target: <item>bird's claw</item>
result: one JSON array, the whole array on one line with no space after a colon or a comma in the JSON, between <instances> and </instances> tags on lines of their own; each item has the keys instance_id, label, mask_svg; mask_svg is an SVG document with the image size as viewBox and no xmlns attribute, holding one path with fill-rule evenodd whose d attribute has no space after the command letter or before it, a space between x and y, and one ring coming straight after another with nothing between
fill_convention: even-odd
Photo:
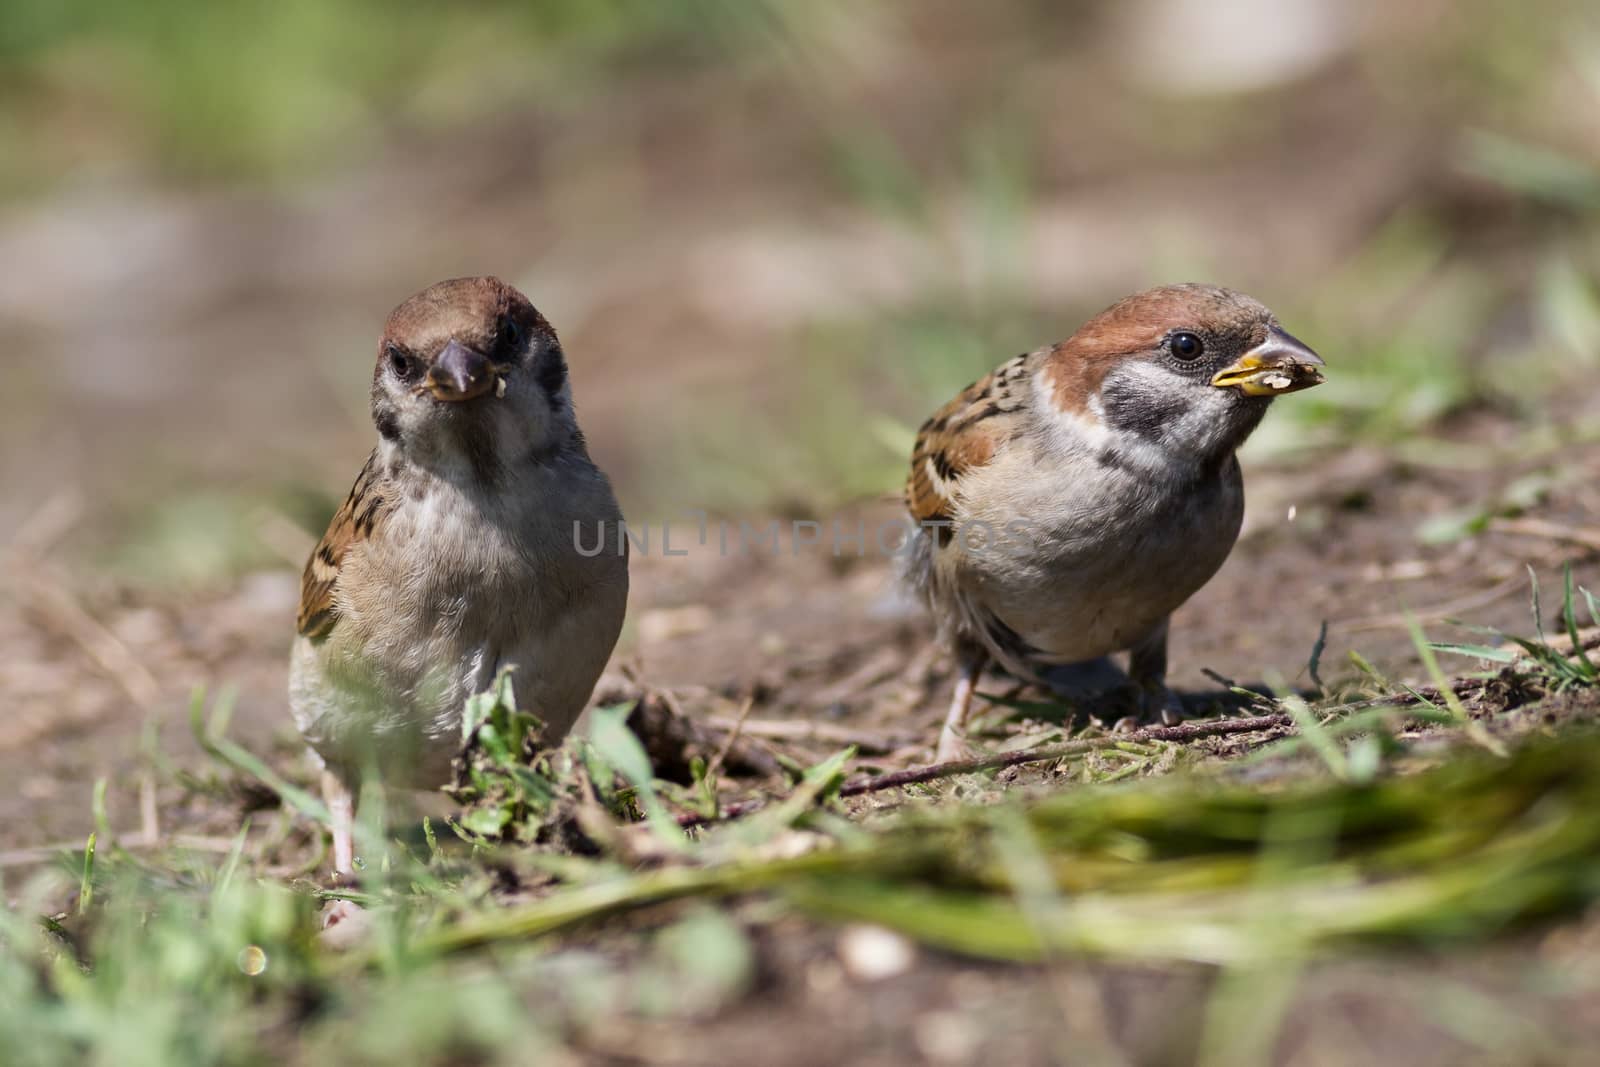
<instances>
[{"instance_id":1,"label":"bird's claw","mask_svg":"<svg viewBox=\"0 0 1600 1067\"><path fill-rule=\"evenodd\" d=\"M322 928L318 938L325 946L336 949L345 949L358 944L369 936L372 924L372 916L365 909L349 900L337 899L328 901L321 915Z\"/></svg>"},{"instance_id":2,"label":"bird's claw","mask_svg":"<svg viewBox=\"0 0 1600 1067\"><path fill-rule=\"evenodd\" d=\"M1185 707L1178 694L1163 684L1158 684L1143 686L1140 696L1140 705L1145 721L1159 721L1162 725L1171 726L1181 722L1185 717Z\"/></svg>"},{"instance_id":3,"label":"bird's claw","mask_svg":"<svg viewBox=\"0 0 1600 1067\"><path fill-rule=\"evenodd\" d=\"M934 763L939 764L970 759L973 755L973 750L962 733L947 728L942 730L934 756Z\"/></svg>"}]
</instances>

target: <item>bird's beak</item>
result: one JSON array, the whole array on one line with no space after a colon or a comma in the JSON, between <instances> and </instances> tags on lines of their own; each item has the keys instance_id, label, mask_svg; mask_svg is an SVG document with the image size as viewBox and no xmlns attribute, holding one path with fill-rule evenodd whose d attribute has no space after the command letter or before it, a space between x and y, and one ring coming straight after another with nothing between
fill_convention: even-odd
<instances>
[{"instance_id":1,"label":"bird's beak","mask_svg":"<svg viewBox=\"0 0 1600 1067\"><path fill-rule=\"evenodd\" d=\"M1273 396L1305 389L1322 383L1324 378L1319 369L1325 362L1305 344L1278 327L1271 327L1265 341L1213 376L1210 385L1221 388L1236 387L1246 396Z\"/></svg>"},{"instance_id":2,"label":"bird's beak","mask_svg":"<svg viewBox=\"0 0 1600 1067\"><path fill-rule=\"evenodd\" d=\"M485 355L472 348L452 339L440 353L428 372L424 385L436 400L447 402L460 402L472 399L497 388L498 376L494 367Z\"/></svg>"}]
</instances>

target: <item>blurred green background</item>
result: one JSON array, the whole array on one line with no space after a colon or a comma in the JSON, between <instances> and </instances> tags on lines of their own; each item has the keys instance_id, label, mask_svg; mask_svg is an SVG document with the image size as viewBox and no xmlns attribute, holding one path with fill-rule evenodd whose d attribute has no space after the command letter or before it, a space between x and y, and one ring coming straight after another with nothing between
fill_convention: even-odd
<instances>
[{"instance_id":1,"label":"blurred green background","mask_svg":"<svg viewBox=\"0 0 1600 1067\"><path fill-rule=\"evenodd\" d=\"M1006 357L1069 334L1090 312L1148 283L1206 279L1251 291L1329 359L1331 384L1285 405L1251 445L1253 461L1292 462L1353 443L1426 449L1484 409L1511 413L1529 427L1588 418L1600 343L1600 18L1593 3L1128 0L1124 3L552 0L540 3L65 4L12 0L0 17L0 326L8 386L0 395L0 538L62 492L80 496L94 519L79 534L95 558L145 577L201 584L297 551L294 526L317 532L371 445L365 387L382 316L409 292L452 274L497 273L523 288L564 334L582 420L632 519L672 517L684 510L823 512L847 500L897 492L913 427L935 405Z\"/></svg>"}]
</instances>

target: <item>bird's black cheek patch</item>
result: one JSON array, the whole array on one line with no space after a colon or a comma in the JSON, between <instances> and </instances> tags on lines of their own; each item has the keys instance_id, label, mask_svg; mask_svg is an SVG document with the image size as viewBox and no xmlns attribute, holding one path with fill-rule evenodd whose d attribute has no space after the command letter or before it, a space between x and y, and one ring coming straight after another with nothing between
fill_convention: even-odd
<instances>
[{"instance_id":1,"label":"bird's black cheek patch","mask_svg":"<svg viewBox=\"0 0 1600 1067\"><path fill-rule=\"evenodd\" d=\"M397 441L400 437L400 429L398 416L392 408L384 407L374 408L373 416L376 427L383 438L389 441Z\"/></svg>"},{"instance_id":2,"label":"bird's black cheek patch","mask_svg":"<svg viewBox=\"0 0 1600 1067\"><path fill-rule=\"evenodd\" d=\"M541 355L535 372L536 380L540 388L549 396L553 396L560 391L567 381L567 365L562 352L559 348L551 348Z\"/></svg>"},{"instance_id":3,"label":"bird's black cheek patch","mask_svg":"<svg viewBox=\"0 0 1600 1067\"><path fill-rule=\"evenodd\" d=\"M1181 395L1143 388L1137 383L1110 379L1102 386L1101 401L1105 420L1112 428L1150 438L1158 439L1164 435L1165 429L1170 423L1180 417L1188 405L1186 398Z\"/></svg>"}]
</instances>

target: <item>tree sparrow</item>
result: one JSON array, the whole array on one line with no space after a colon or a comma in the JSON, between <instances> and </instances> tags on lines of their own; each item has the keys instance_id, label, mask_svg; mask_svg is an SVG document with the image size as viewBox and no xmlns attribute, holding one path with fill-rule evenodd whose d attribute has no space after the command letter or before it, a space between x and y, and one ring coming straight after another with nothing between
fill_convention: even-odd
<instances>
[{"instance_id":1,"label":"tree sparrow","mask_svg":"<svg viewBox=\"0 0 1600 1067\"><path fill-rule=\"evenodd\" d=\"M1018 678L1038 682L1051 667L1089 663L1127 649L1130 680L1140 689L1142 710L1171 721L1182 705L1165 687L1168 617L1217 572L1237 538L1243 514L1242 476L1235 452L1260 421L1273 397L1320 384L1322 359L1283 329L1269 310L1245 295L1205 284L1160 287L1126 298L1098 314L1067 341L1016 357L966 389L921 426L904 497L915 527L905 556L905 578L928 606L958 663L958 679L935 758L957 758L976 678L990 659Z\"/></svg>"},{"instance_id":2,"label":"tree sparrow","mask_svg":"<svg viewBox=\"0 0 1600 1067\"><path fill-rule=\"evenodd\" d=\"M405 301L389 316L379 347L370 400L380 440L304 570L289 688L293 717L320 765L334 829L335 869L352 872L353 785L369 770L404 788L435 788L446 784L461 739L464 700L488 687L499 668L515 666L518 697L545 722L547 740L559 740L580 715L622 627L628 588L626 538L616 538L617 551L578 551L618 524L621 513L605 475L591 462L574 416L566 363L554 329L520 292L492 276L440 282Z\"/></svg>"}]
</instances>

